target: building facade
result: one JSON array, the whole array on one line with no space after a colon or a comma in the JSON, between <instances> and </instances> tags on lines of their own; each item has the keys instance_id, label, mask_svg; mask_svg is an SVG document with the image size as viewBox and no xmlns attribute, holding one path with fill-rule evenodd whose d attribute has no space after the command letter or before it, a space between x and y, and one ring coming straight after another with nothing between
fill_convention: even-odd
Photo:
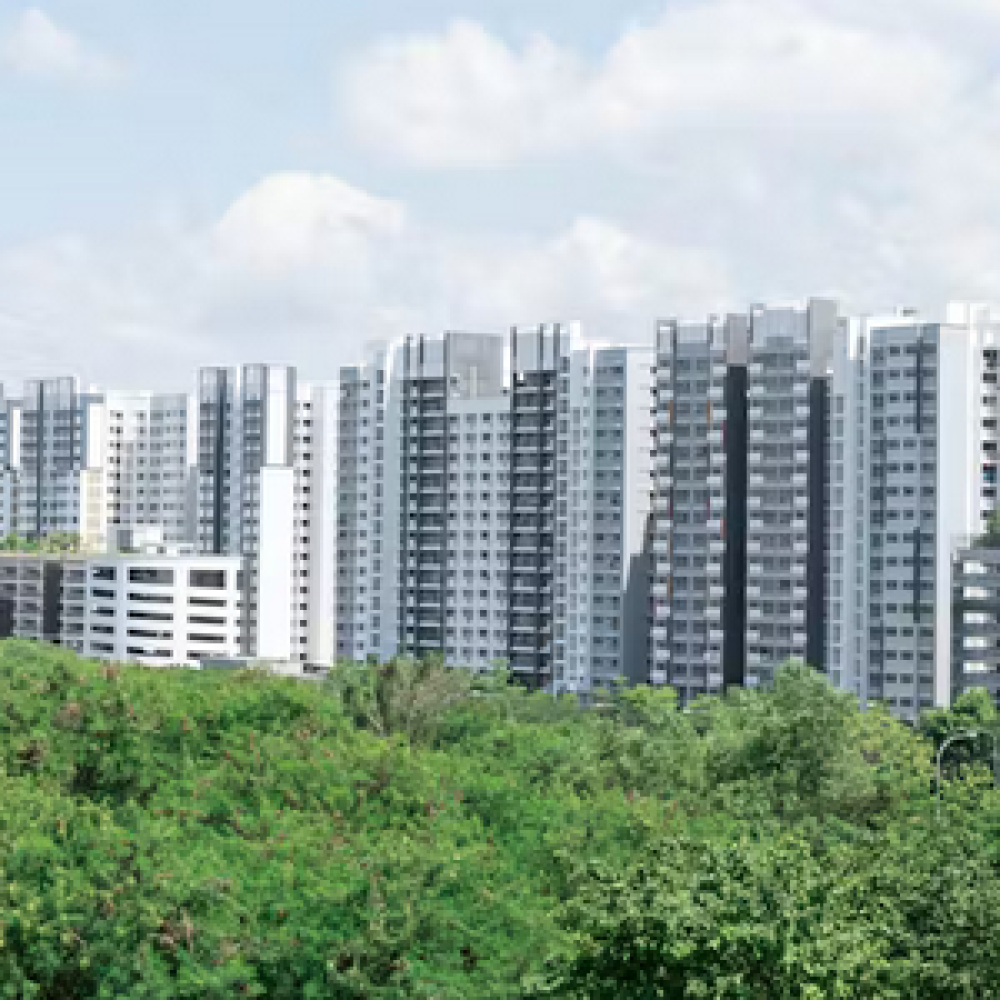
<instances>
[{"instance_id":1,"label":"building facade","mask_svg":"<svg viewBox=\"0 0 1000 1000\"><path fill-rule=\"evenodd\" d=\"M573 349L559 374L560 391L555 462L557 488L556 517L554 655L555 682L558 690L585 692L623 680L645 682L648 678L648 614L652 569L651 520L653 509L655 350L651 347L587 346Z\"/></svg>"},{"instance_id":2,"label":"building facade","mask_svg":"<svg viewBox=\"0 0 1000 1000\"><path fill-rule=\"evenodd\" d=\"M772 680L775 666L789 660L801 660L821 671L825 669L825 601L827 544L829 399L834 347L844 328L835 303L815 298L802 307L755 307L749 312L746 431L746 683L751 686Z\"/></svg>"},{"instance_id":3,"label":"building facade","mask_svg":"<svg viewBox=\"0 0 1000 1000\"><path fill-rule=\"evenodd\" d=\"M823 622L826 556L828 395L833 347L842 325L834 303L813 299L804 306L753 307L747 314L707 319L707 323L662 322L657 332L656 425L656 479L652 536L653 559L650 613L650 680L675 686L683 701L733 685L768 683L779 664L797 658L823 670Z\"/></svg>"},{"instance_id":4,"label":"building facade","mask_svg":"<svg viewBox=\"0 0 1000 1000\"><path fill-rule=\"evenodd\" d=\"M952 566L952 675L951 698L955 699L965 692L977 689L985 689L1000 708L1000 545L995 537L988 541L960 546L955 550Z\"/></svg>"},{"instance_id":5,"label":"building facade","mask_svg":"<svg viewBox=\"0 0 1000 1000\"><path fill-rule=\"evenodd\" d=\"M198 555L191 550L146 541L127 544L130 551L88 556L11 553L0 554L0 638L14 637L60 644L86 658L160 666L193 666L204 660L237 657L242 653L242 562L238 557Z\"/></svg>"},{"instance_id":6,"label":"building facade","mask_svg":"<svg viewBox=\"0 0 1000 1000\"><path fill-rule=\"evenodd\" d=\"M106 429L104 462L107 499L106 515L109 533L120 527L139 526L160 527L166 543L180 544L194 541L194 473L197 424L192 397L186 393L162 394L146 392L109 392L104 395Z\"/></svg>"},{"instance_id":7,"label":"building facade","mask_svg":"<svg viewBox=\"0 0 1000 1000\"><path fill-rule=\"evenodd\" d=\"M952 555L957 544L982 532L997 500L998 452L998 324L987 309L954 305L945 323L924 321L908 310L889 317L852 319L849 335L839 342L833 387L828 666L834 681L857 695L862 705L884 700L898 716L914 719L922 709L948 704L952 687Z\"/></svg>"},{"instance_id":8,"label":"building facade","mask_svg":"<svg viewBox=\"0 0 1000 1000\"><path fill-rule=\"evenodd\" d=\"M639 348L601 348L584 345L576 327L555 325L513 330L509 336L453 333L434 338L413 338L372 349L366 364L341 371L338 524L338 649L341 657L385 659L397 653L442 655L448 662L485 670L503 663L526 686L584 691L631 673L645 675L645 651L641 628L623 639L626 623L643 617L649 576L641 562L650 497L652 351Z\"/></svg>"},{"instance_id":9,"label":"building facade","mask_svg":"<svg viewBox=\"0 0 1000 1000\"><path fill-rule=\"evenodd\" d=\"M295 368L275 365L248 365L241 368L205 368L198 373L197 545L201 552L241 556L245 561L245 604L243 644L248 655L272 660L330 662L334 656L333 627L311 628L310 623L335 613L333 534L323 526L324 518L336 519L336 455L329 434L335 426L336 389L299 384Z\"/></svg>"},{"instance_id":10,"label":"building facade","mask_svg":"<svg viewBox=\"0 0 1000 1000\"><path fill-rule=\"evenodd\" d=\"M745 317L709 318L706 323L661 322L657 331L655 452L656 468L651 540L652 547L649 660L651 682L675 686L683 702L744 681L746 521L746 413L747 325Z\"/></svg>"},{"instance_id":11,"label":"building facade","mask_svg":"<svg viewBox=\"0 0 1000 1000\"><path fill-rule=\"evenodd\" d=\"M13 521L14 533L26 539L39 539L55 533L78 535L84 546L100 548L107 538L107 519L105 463L105 416L102 394L82 391L78 379L69 377L27 381L20 408L18 444L13 462L16 516Z\"/></svg>"}]
</instances>

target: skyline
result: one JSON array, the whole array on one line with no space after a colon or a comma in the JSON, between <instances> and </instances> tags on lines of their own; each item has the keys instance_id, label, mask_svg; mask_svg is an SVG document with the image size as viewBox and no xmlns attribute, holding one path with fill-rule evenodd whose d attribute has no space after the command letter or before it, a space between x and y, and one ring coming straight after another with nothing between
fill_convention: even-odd
<instances>
[{"instance_id":1,"label":"skyline","mask_svg":"<svg viewBox=\"0 0 1000 1000\"><path fill-rule=\"evenodd\" d=\"M138 12L122 0L54 0L36 7L0 5L0 185L0 333L6 337L5 380L78 370L85 381L120 388L186 386L195 367L245 358L290 362L330 380L364 340L451 328L501 330L525 320L579 319L593 336L652 341L656 317L669 313L698 316L751 302L835 295L849 311L907 305L936 310L948 299L996 298L1000 201L988 169L1000 149L996 117L1000 80L988 40L1000 14L987 0L880 4L729 0L632 4L621 13L584 1L569 15L522 2L461 4L448 0L368 4L350 13L303 2L223 1Z\"/></svg>"}]
</instances>

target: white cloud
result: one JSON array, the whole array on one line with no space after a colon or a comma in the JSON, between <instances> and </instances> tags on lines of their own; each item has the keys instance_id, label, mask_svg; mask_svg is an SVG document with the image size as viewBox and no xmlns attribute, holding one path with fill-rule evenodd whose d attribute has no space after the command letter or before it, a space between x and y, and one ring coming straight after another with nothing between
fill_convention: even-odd
<instances>
[{"instance_id":1,"label":"white cloud","mask_svg":"<svg viewBox=\"0 0 1000 1000\"><path fill-rule=\"evenodd\" d=\"M123 73L122 67L115 60L87 44L67 30L56 24L51 18L38 8L28 8L5 37L0 37L0 63L16 74L25 78L75 84L100 85L115 82Z\"/></svg>"},{"instance_id":2,"label":"white cloud","mask_svg":"<svg viewBox=\"0 0 1000 1000\"><path fill-rule=\"evenodd\" d=\"M1000 195L993 166L1000 161L1000 73L994 47L1000 31L1000 2L988 0L671 0L653 20L627 26L592 58L539 37L513 42L466 21L432 35L384 39L359 55L340 77L340 102L359 136L390 159L435 169L530 168L530 159L556 160L568 177L599 177L606 191L622 190L622 204L643 204L643 230L654 240L697 249L741 299L840 291L855 305L876 309L903 300L934 307L950 296L1000 298ZM697 270L679 283L699 288ZM642 272L641 258L633 256L626 267ZM599 240L603 253L615 242L610 235ZM665 300L659 311L685 308Z\"/></svg>"},{"instance_id":3,"label":"white cloud","mask_svg":"<svg viewBox=\"0 0 1000 1000\"><path fill-rule=\"evenodd\" d=\"M196 226L172 226L129 237L113 248L76 238L53 240L0 257L0 333L13 348L5 354L5 379L78 370L89 381L122 386L139 382L168 387L190 385L196 365L262 359L299 363L306 378L334 378L340 365L355 361L365 340L452 328L504 331L514 322L580 318L591 330L635 340L652 337L653 319L666 303L692 310L729 294L725 269L702 251L639 235L605 219L583 218L551 236L532 240L471 237L428 226L398 202L371 195L330 176L288 172L268 177L235 200L219 219Z\"/></svg>"},{"instance_id":4,"label":"white cloud","mask_svg":"<svg viewBox=\"0 0 1000 1000\"><path fill-rule=\"evenodd\" d=\"M656 22L627 29L594 66L541 36L514 47L471 22L459 21L437 36L419 36L381 41L355 60L341 78L341 101L358 134L377 147L423 166L492 166L530 155L595 147L619 139L668 134L675 130L792 126L814 133L843 126L891 127L900 115L925 117L945 111L966 80L963 64L928 36L870 25L861 17L843 18L804 0L708 0L670 4Z\"/></svg>"},{"instance_id":5,"label":"white cloud","mask_svg":"<svg viewBox=\"0 0 1000 1000\"><path fill-rule=\"evenodd\" d=\"M362 259L375 242L400 236L406 228L406 212L401 204L371 196L333 177L299 173L283 173L269 177L234 203L214 229L213 235L221 258L252 272L286 276L323 266L325 260L333 256L340 262L364 263Z\"/></svg>"},{"instance_id":6,"label":"white cloud","mask_svg":"<svg viewBox=\"0 0 1000 1000\"><path fill-rule=\"evenodd\" d=\"M564 134L581 129L574 100L587 82L581 64L543 37L532 38L517 52L474 23L459 20L440 36L423 36L380 43L359 59L344 76L345 107L362 132L376 143L398 151L420 164L491 165L513 159L538 147L562 146Z\"/></svg>"},{"instance_id":7,"label":"white cloud","mask_svg":"<svg viewBox=\"0 0 1000 1000\"><path fill-rule=\"evenodd\" d=\"M152 229L111 245L73 239L52 241L0 257L0 336L6 335L5 378L75 369L100 382L187 385L197 364L262 359L297 362L309 377L333 378L369 338L453 328L504 330L512 323L577 317L597 333L633 339L649 336L657 315L699 315L765 299L841 292L853 308L878 309L900 302L936 309L948 298L1000 299L1000 190L993 175L1000 156L1000 80L988 42L1000 27L1000 7L992 0L879 0L674 0L657 21L627 29L594 60L538 37L513 46L468 22L436 35L377 44L346 76L344 96L368 138L407 161L447 167L507 164L504 231L461 231L423 214L419 206L357 189L330 175L287 173L266 177L213 219ZM532 176L522 204L516 162L537 155L559 159L557 175ZM529 206L540 193L550 199L557 222L541 233ZM601 187L599 212L585 194Z\"/></svg>"}]
</instances>

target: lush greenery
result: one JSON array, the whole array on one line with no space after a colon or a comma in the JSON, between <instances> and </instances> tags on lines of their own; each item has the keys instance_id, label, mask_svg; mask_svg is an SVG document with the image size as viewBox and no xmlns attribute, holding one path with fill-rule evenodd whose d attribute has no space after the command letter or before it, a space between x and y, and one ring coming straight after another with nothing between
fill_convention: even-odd
<instances>
[{"instance_id":1,"label":"lush greenery","mask_svg":"<svg viewBox=\"0 0 1000 1000\"><path fill-rule=\"evenodd\" d=\"M770 692L741 692L679 712L669 691L634 690L593 711L429 664L395 663L381 670L342 668L324 685L246 674L143 671L93 666L55 649L12 642L0 646L0 796L0 996L24 998L456 998L533 996L743 998L986 998L1000 996L1000 807L975 742L952 764L940 821L934 817L933 740L971 723L986 729L997 722L989 702L976 697L928 719L928 736L913 732L878 711L863 714L804 667L787 667Z\"/></svg>"},{"instance_id":2,"label":"lush greenery","mask_svg":"<svg viewBox=\"0 0 1000 1000\"><path fill-rule=\"evenodd\" d=\"M12 534L7 534L0 538L0 552L6 552L53 555L60 554L75 554L81 551L81 542L78 534L66 532L52 532L39 539L32 539Z\"/></svg>"}]
</instances>

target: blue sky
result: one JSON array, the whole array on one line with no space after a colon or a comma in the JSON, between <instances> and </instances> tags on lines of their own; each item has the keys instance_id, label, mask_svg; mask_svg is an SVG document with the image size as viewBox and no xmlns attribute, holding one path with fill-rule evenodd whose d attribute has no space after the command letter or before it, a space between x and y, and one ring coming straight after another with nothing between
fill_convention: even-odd
<instances>
[{"instance_id":1,"label":"blue sky","mask_svg":"<svg viewBox=\"0 0 1000 1000\"><path fill-rule=\"evenodd\" d=\"M16 195L0 218L0 241L31 237L69 226L98 230L124 226L158 206L221 211L233 196L272 171L291 168L330 171L353 182L417 199L455 216L453 176L445 193L439 181L365 152L337 119L335 84L337 68L365 46L383 37L436 29L469 15L513 41L541 30L569 45L598 53L623 20L610 5L592 0L573 5L572 18L559 11L560 6L493 0L477 3L369 0L361 4L305 0L173 0L168 4L137 4L132 0L53 0L41 9L53 22L120 60L127 77L121 86L77 89L30 80L5 79L0 91L5 155L0 159L0 184ZM494 211L495 202L481 197L484 177L470 177L460 217L472 223L471 212L500 223L513 221L508 211ZM1 24L11 30L26 8L0 0ZM528 192L542 212L548 200Z\"/></svg>"},{"instance_id":2,"label":"blue sky","mask_svg":"<svg viewBox=\"0 0 1000 1000\"><path fill-rule=\"evenodd\" d=\"M187 386L198 363L292 360L309 376L330 379L366 339L455 326L499 330L515 323L577 317L595 334L648 339L657 316L719 311L763 299L837 293L850 308L875 310L907 301L937 311L947 298L995 298L1000 276L1000 192L993 177L1000 158L1000 90L995 53L1000 16L997 0L699 0L545 3L517 0L367 0L362 4L315 0L45 0L36 6L0 0L0 332L7 347L3 381L69 370L110 385Z\"/></svg>"}]
</instances>

